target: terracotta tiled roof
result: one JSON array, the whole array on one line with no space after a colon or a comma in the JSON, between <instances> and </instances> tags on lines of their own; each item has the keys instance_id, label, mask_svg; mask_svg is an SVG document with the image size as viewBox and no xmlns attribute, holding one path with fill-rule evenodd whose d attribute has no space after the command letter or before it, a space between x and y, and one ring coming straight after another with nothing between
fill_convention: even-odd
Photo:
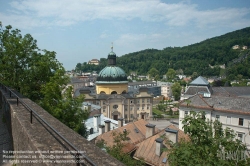
<instances>
[{"instance_id":1,"label":"terracotta tiled roof","mask_svg":"<svg viewBox=\"0 0 250 166\"><path fill-rule=\"evenodd\" d=\"M114 145L114 141L112 132L122 133L124 130L125 129L129 132L128 136L129 140L124 144L126 144L124 148L123 149L124 152L130 152L134 150L135 149L135 145L145 140L146 130L146 124L148 124L148 122L142 119L139 120L134 122L129 123L126 125L122 127L120 127L114 130L110 131L98 136L96 139L96 143L99 140L103 139L105 142L106 146L112 147ZM155 127L155 133L161 132L160 131L159 129Z\"/></svg>"},{"instance_id":2,"label":"terracotta tiled roof","mask_svg":"<svg viewBox=\"0 0 250 166\"><path fill-rule=\"evenodd\" d=\"M137 147L133 144L128 142L129 143L125 143L124 148L123 146L122 150L124 153L129 153L135 150L136 148Z\"/></svg>"},{"instance_id":3,"label":"terracotta tiled roof","mask_svg":"<svg viewBox=\"0 0 250 166\"><path fill-rule=\"evenodd\" d=\"M169 162L165 163L162 162L164 158L167 158L168 151L163 151L160 156L157 156L155 150L156 152L156 144L155 140L165 134L165 130L166 129L162 130L157 134L153 136L148 138L139 144L135 145L137 146L137 149L134 155L134 158L137 159L143 159L147 164L155 166L167 166ZM184 132L173 125L171 125L166 128L168 128L176 130L178 130L178 142L179 142L183 139L188 141L189 139L188 135L184 134ZM163 141L163 145L168 148L170 148L169 146L165 144L165 141ZM165 139L166 141L166 138Z\"/></svg>"}]
</instances>

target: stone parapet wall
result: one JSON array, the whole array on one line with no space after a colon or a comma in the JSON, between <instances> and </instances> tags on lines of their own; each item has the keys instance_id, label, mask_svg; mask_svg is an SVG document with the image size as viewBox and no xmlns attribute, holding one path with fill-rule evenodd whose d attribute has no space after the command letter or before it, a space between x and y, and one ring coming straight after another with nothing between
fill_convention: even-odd
<instances>
[{"instance_id":1,"label":"stone parapet wall","mask_svg":"<svg viewBox=\"0 0 250 166\"><path fill-rule=\"evenodd\" d=\"M74 151L68 144L57 135L43 122L34 116L33 112L32 124L30 121L30 112L26 110L22 104L16 104L16 99L9 96L9 94L0 88L2 96L1 100L1 104L4 104L3 97L9 105L9 111L11 118L11 129L13 140L13 144L14 152L22 152L26 151L25 155L29 157L28 159L33 158L33 160L38 160L38 163L35 163L35 165L55 165L55 163L49 163L56 160L55 156L64 156L67 154L61 154L61 152L65 152ZM20 100L24 101L29 107L36 111L39 116L41 117L54 129L84 155L88 157L95 165L104 165L115 166L117 165L122 166L123 164L97 147L92 143L87 140L52 116L46 111L38 105L27 98L21 98ZM56 165L78 165L75 163L70 163L71 160L75 160L74 158L68 159L63 159L59 159L59 161L70 162L68 163L61 163ZM17 163L17 165L34 165L34 163ZM84 165L92 165L84 160L80 160L86 164ZM53 151L60 151L60 153L52 154ZM50 158L46 158L48 154L52 156ZM46 156L45 158L41 158L42 154ZM18 154L14 154L18 160ZM27 153L32 152L34 153Z\"/></svg>"}]
</instances>

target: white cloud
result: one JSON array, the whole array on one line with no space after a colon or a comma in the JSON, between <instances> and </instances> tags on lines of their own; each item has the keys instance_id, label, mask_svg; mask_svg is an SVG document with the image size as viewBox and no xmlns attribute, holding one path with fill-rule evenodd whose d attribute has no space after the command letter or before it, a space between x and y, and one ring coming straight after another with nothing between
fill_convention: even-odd
<instances>
[{"instance_id":1,"label":"white cloud","mask_svg":"<svg viewBox=\"0 0 250 166\"><path fill-rule=\"evenodd\" d=\"M103 33L100 35L100 39L101 37L103 39L108 37L109 35L105 33Z\"/></svg>"},{"instance_id":2,"label":"white cloud","mask_svg":"<svg viewBox=\"0 0 250 166\"><path fill-rule=\"evenodd\" d=\"M160 43L165 40L166 40L171 36L168 34L159 34L156 33L152 34L122 34L114 43L119 47L132 47L137 48L138 51L140 48L149 47L155 46L155 48L158 48Z\"/></svg>"},{"instance_id":3,"label":"white cloud","mask_svg":"<svg viewBox=\"0 0 250 166\"><path fill-rule=\"evenodd\" d=\"M10 4L13 12L9 11L9 13L7 14L0 13L0 19L9 20L10 24L16 25L17 24L27 28L32 27L52 25L63 26L67 26L88 20L103 19L112 19L129 20L137 18L147 22L159 22L163 21L167 26L184 26L192 23L196 23L192 26L202 27L217 24L227 25L232 23L236 26L246 21L242 18L249 13L250 9L244 8L223 8L212 10L199 11L196 4L182 3L170 4L164 3L159 0L106 0L65 0L35 0L22 0L20 1L12 1ZM249 20L247 20L248 24Z\"/></svg>"},{"instance_id":4,"label":"white cloud","mask_svg":"<svg viewBox=\"0 0 250 166\"><path fill-rule=\"evenodd\" d=\"M49 26L51 24L52 26L52 24L45 20L41 19L40 20L26 15L8 15L1 13L0 14L0 19L5 27L6 25L10 25L14 26L16 28L18 27L20 29L30 29L34 27L43 26Z\"/></svg>"},{"instance_id":5,"label":"white cloud","mask_svg":"<svg viewBox=\"0 0 250 166\"><path fill-rule=\"evenodd\" d=\"M221 25L226 25L228 26L233 24L231 23L237 23L242 22L240 23L248 22L249 24L249 20L245 20L244 17L245 15L249 14L249 9L244 8L240 9L231 8L233 9L220 8L220 9L205 11L197 13L196 13L197 15L196 20L195 20L199 26L214 25L218 24Z\"/></svg>"}]
</instances>

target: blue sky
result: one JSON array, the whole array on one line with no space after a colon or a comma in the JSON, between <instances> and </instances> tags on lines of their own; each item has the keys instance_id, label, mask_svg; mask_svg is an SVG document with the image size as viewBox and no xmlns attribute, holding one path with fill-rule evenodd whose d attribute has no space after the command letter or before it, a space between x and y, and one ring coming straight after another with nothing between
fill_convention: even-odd
<instances>
[{"instance_id":1,"label":"blue sky","mask_svg":"<svg viewBox=\"0 0 250 166\"><path fill-rule=\"evenodd\" d=\"M37 42L39 49L45 49L57 52L57 58L64 66L68 70L74 69L77 63L81 63L86 62L94 58L98 59L107 57L112 41L114 44L114 52L119 56L149 48L161 49L171 46L185 46L195 43L236 30L250 26L250 0L244 0L169 0L7 0L0 0L0 20L4 26L8 25L21 30L23 34L30 33Z\"/></svg>"}]
</instances>

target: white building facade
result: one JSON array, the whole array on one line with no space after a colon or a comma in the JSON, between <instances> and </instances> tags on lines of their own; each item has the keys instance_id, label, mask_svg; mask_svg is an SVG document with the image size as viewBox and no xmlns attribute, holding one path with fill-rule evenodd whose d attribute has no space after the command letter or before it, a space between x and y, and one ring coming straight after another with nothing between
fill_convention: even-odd
<instances>
[{"instance_id":1,"label":"white building facade","mask_svg":"<svg viewBox=\"0 0 250 166\"><path fill-rule=\"evenodd\" d=\"M237 139L241 141L246 145L248 150L250 150L250 98L246 97L240 97L220 96L212 95L209 97L205 97L201 94L197 94L180 103L179 114L179 129L183 130L183 126L182 122L186 115L189 115L191 111L199 112L204 110L205 114L206 121L211 121L219 120L222 124L223 129L229 128L233 130L235 135Z\"/></svg>"}]
</instances>

